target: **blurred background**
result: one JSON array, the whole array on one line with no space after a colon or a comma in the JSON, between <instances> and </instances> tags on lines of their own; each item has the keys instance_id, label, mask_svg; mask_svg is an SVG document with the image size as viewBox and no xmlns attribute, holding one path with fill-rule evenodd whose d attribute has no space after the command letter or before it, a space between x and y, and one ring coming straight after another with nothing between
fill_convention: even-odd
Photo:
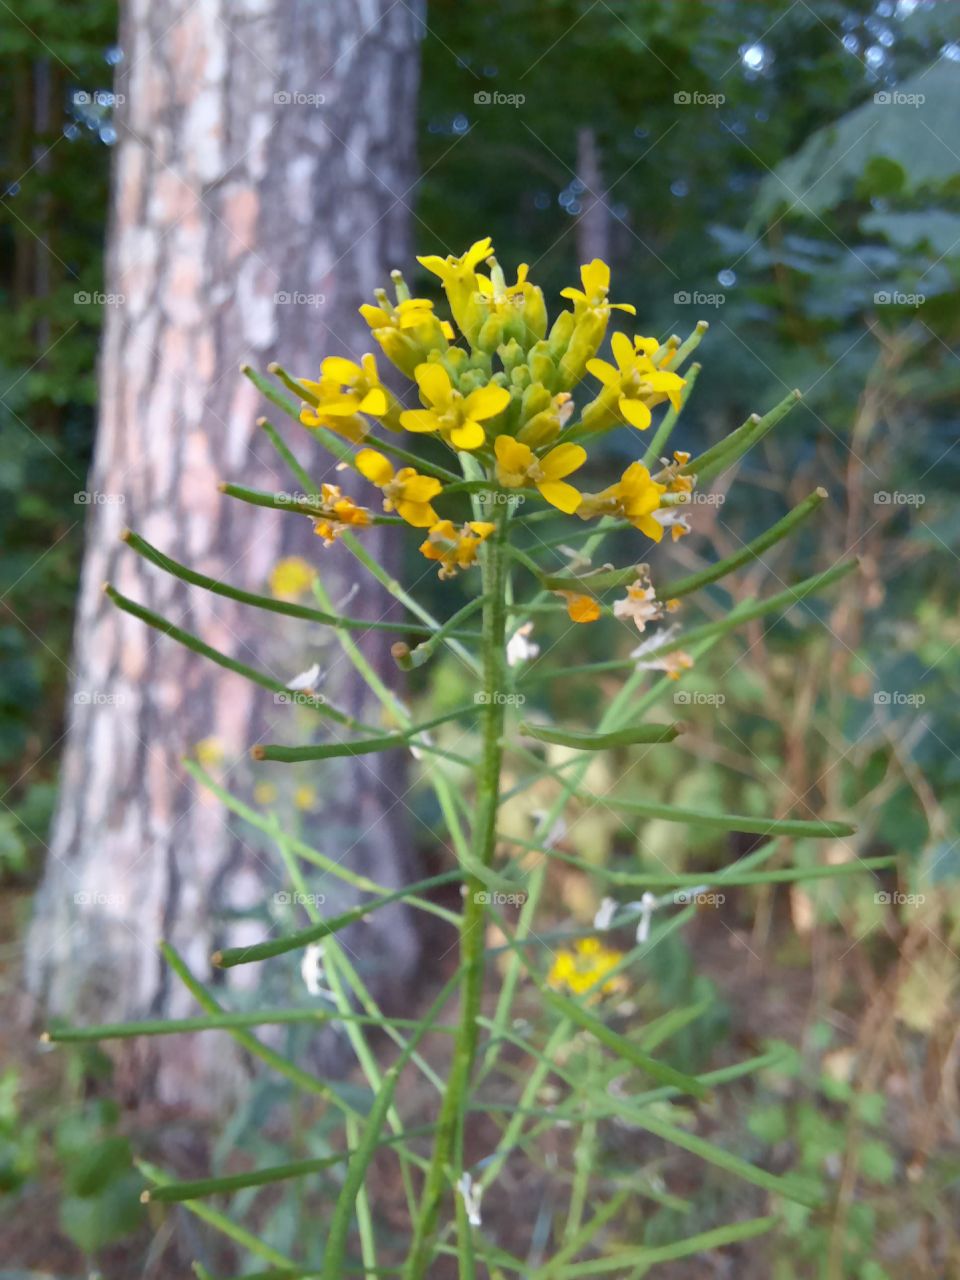
<instances>
[{"instance_id":1,"label":"blurred background","mask_svg":"<svg viewBox=\"0 0 960 1280\"><path fill-rule=\"evenodd\" d=\"M236 682L103 604L104 578L230 653L293 674L323 650L296 628L265 637L228 602L205 603L121 550L117 535L129 524L176 558L253 590L306 594L319 549L276 512L231 511L217 496L218 480L288 489L257 437L258 398L236 369L274 359L311 378L322 355L370 346L355 310L397 265L427 297L437 281L413 265L414 253L458 253L488 233L508 274L525 261L551 302L593 256L613 264L613 300L636 302L638 331L663 338L708 320L700 379L675 442L695 452L798 386L804 402L692 515L693 535L656 551L655 572L675 576L735 550L820 484L832 495L819 517L728 588L734 600L776 589L854 552L863 572L832 595L719 646L684 684L696 695L683 769L657 759L641 785L659 800L745 812L851 815L857 855L899 854L897 874L740 891L652 953L636 988L642 1012L708 996L712 1010L675 1041L679 1067L726 1062L774 1040L791 1045L790 1066L742 1085L710 1136L773 1168L801 1166L833 1191L833 1211L794 1222L788 1249L764 1239L695 1265L665 1264L657 1274L872 1280L960 1275L958 1106L960 933L960 618L957 608L960 460L960 9L932 1L651 3L646 0L476 0L193 3L89 0L80 9L27 0L0 12L7 75L0 105L0 336L0 914L0 1205L4 1276L179 1276L173 1234L200 1229L144 1220L129 1145L177 1140L182 1164L271 1147L278 1086L195 1047L109 1060L99 1051L44 1056L34 1046L38 1012L90 1021L186 1010L149 944L171 936L202 970L212 945L276 925L256 833L193 788L178 762L191 753L233 791L356 852L358 868L390 884L445 864L428 800L402 776L365 777L361 789L272 775L249 776L245 750L265 729L263 709ZM621 1133L603 1151L597 1175L633 1162L647 1181L635 1239L667 1240L743 1203L744 1191ZM748 847L654 821L632 834L607 815L576 824L570 849L597 862L623 856L706 873ZM400 1007L428 942L399 909L388 937L363 950L364 975ZM608 690L560 681L537 694L555 716L591 723ZM558 919L592 919L596 889L574 872L558 877L551 906ZM280 1248L299 1231L305 1206L279 1201L260 1224ZM433 667L431 699L462 704L461 672ZM337 556L322 560L325 587L339 600L354 586ZM790 861L847 860L852 850L793 843ZM385 604L363 583L350 612L380 617ZM622 432L607 445L610 472L632 459ZM445 612L452 594L424 580ZM584 628L583 655L602 642Z\"/></svg>"}]
</instances>

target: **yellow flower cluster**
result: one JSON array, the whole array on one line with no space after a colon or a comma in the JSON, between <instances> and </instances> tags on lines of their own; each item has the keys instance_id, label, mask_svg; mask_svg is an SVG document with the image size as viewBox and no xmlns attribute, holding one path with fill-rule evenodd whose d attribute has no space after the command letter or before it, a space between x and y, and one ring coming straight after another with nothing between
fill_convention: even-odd
<instances>
[{"instance_id":1,"label":"yellow flower cluster","mask_svg":"<svg viewBox=\"0 0 960 1280\"><path fill-rule=\"evenodd\" d=\"M618 974L606 978L623 958L623 953L606 947L595 937L576 940L573 949L564 949L557 952L547 977L548 986L579 996L591 990L594 998L624 990L626 984L623 976Z\"/></svg>"},{"instance_id":2,"label":"yellow flower cluster","mask_svg":"<svg viewBox=\"0 0 960 1280\"><path fill-rule=\"evenodd\" d=\"M400 272L393 272L395 302L382 290L360 310L384 356L414 382L419 405L404 405L382 380L375 356L367 353L357 362L335 355L321 361L319 380L299 379L303 397L301 420L308 428L329 430L359 447L376 422L392 433L431 436L480 463L485 480L473 484L496 502L512 491L539 496L562 513L586 520L608 516L625 521L657 543L668 526L674 539L689 530L677 506L688 500L694 479L682 471L690 456L678 453L654 476L640 460L628 465L617 482L596 493L584 491L569 479L589 462L583 442L618 425L646 431L659 405L680 409L686 380L677 370L679 341L613 332L610 361L599 356L613 310L634 316L633 306L609 301L610 268L598 259L582 266L580 286L561 290L569 305L550 322L542 290L529 279L529 266L521 263L512 284L505 278L488 237L475 242L462 256L423 256L418 262L441 281L452 320L440 317L432 300L412 296ZM492 526L476 520L458 526L433 506L449 499L443 488L451 473L418 460L382 436L378 448L358 447L351 465L382 493L383 511L429 533L420 550L429 559L439 561L444 578L470 566ZM317 521L317 532L330 543L347 527L378 521L335 486L327 485L322 498L330 513ZM577 621L593 621L601 612L593 597L568 592L570 615ZM575 417L572 391L588 375L600 386Z\"/></svg>"}]
</instances>

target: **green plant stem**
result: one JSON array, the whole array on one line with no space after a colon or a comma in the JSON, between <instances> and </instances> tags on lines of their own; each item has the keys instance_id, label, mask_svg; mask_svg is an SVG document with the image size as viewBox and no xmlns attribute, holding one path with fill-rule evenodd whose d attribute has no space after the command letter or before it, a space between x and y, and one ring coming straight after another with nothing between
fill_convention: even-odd
<instances>
[{"instance_id":1,"label":"green plant stem","mask_svg":"<svg viewBox=\"0 0 960 1280\"><path fill-rule=\"evenodd\" d=\"M429 1172L426 1179L411 1249L404 1272L405 1280L420 1280L426 1275L449 1163L453 1160L465 1112L477 1048L485 956L485 881L472 870L466 877L466 891L460 936L460 953L462 974L460 1019ZM481 650L482 672L482 740L473 833L472 859L483 868L490 868L495 845L502 759L505 704L501 696L506 680L505 643L507 580L507 533L508 509L497 512L496 531L483 548L482 566L484 603Z\"/></svg>"}]
</instances>

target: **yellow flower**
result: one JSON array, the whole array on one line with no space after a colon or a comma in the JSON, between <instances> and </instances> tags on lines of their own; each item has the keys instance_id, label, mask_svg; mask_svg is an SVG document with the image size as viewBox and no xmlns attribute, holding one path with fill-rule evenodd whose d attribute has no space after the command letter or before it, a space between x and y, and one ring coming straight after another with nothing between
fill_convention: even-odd
<instances>
[{"instance_id":1,"label":"yellow flower","mask_svg":"<svg viewBox=\"0 0 960 1280\"><path fill-rule=\"evenodd\" d=\"M480 545L493 531L495 526L492 522L471 521L457 530L451 520L441 520L430 529L427 539L420 546L420 551L427 559L440 562L439 576L443 579L455 576L459 570L468 568L475 563Z\"/></svg>"},{"instance_id":2,"label":"yellow flower","mask_svg":"<svg viewBox=\"0 0 960 1280\"><path fill-rule=\"evenodd\" d=\"M316 793L314 788L308 785L301 785L296 788L294 792L294 803L296 808L300 810L306 810L311 808L315 802L316 798Z\"/></svg>"},{"instance_id":3,"label":"yellow flower","mask_svg":"<svg viewBox=\"0 0 960 1280\"><path fill-rule=\"evenodd\" d=\"M584 520L599 515L610 515L626 519L635 527L656 542L660 541L663 535L663 526L653 515L660 505L660 496L665 490L665 486L653 481L646 467L641 462L635 462L626 469L618 483L595 495L585 494L577 513Z\"/></svg>"},{"instance_id":4,"label":"yellow flower","mask_svg":"<svg viewBox=\"0 0 960 1280\"><path fill-rule=\"evenodd\" d=\"M369 511L359 506L350 498L342 493L339 486L323 483L321 487L321 499L325 514L315 521L314 530L317 535L323 538L326 545L330 545L350 527L362 527L370 524L371 520Z\"/></svg>"},{"instance_id":5,"label":"yellow flower","mask_svg":"<svg viewBox=\"0 0 960 1280\"><path fill-rule=\"evenodd\" d=\"M428 408L404 411L400 416L400 423L407 430L415 433L438 432L457 449L472 450L482 447L486 438L482 422L496 416L506 408L510 401L510 393L505 388L494 383L476 389L465 397L455 389L445 368L439 364L427 363L417 367L415 374L422 401Z\"/></svg>"},{"instance_id":6,"label":"yellow flower","mask_svg":"<svg viewBox=\"0 0 960 1280\"><path fill-rule=\"evenodd\" d=\"M196 744L194 749L198 762L205 768L212 768L220 764L224 760L225 752L223 744L219 738L212 736L203 739Z\"/></svg>"},{"instance_id":7,"label":"yellow flower","mask_svg":"<svg viewBox=\"0 0 960 1280\"><path fill-rule=\"evenodd\" d=\"M265 806L273 804L277 797L277 789L274 784L267 782L258 782L253 789L253 798L258 805Z\"/></svg>"},{"instance_id":8,"label":"yellow flower","mask_svg":"<svg viewBox=\"0 0 960 1280\"><path fill-rule=\"evenodd\" d=\"M597 358L587 361L586 368L604 385L601 394L584 409L583 422L586 427L600 428L613 421L619 420L642 430L650 426L651 408L668 399L677 410L680 406L680 394L686 380L675 373L659 368L652 357L659 346L656 339L637 337L632 341L619 331L610 340L616 366Z\"/></svg>"},{"instance_id":9,"label":"yellow flower","mask_svg":"<svg viewBox=\"0 0 960 1280\"><path fill-rule=\"evenodd\" d=\"M597 999L604 995L624 990L626 986L625 978L619 974L604 980L623 958L623 953L606 947L595 938L578 939L572 949L563 949L556 954L547 978L548 985L557 990L565 989L572 994L578 995L591 992L592 998Z\"/></svg>"},{"instance_id":10,"label":"yellow flower","mask_svg":"<svg viewBox=\"0 0 960 1280\"><path fill-rule=\"evenodd\" d=\"M302 557L288 557L278 561L270 575L269 588L272 595L279 599L295 600L309 591L316 575L316 570Z\"/></svg>"},{"instance_id":11,"label":"yellow flower","mask_svg":"<svg viewBox=\"0 0 960 1280\"><path fill-rule=\"evenodd\" d=\"M475 343L480 328L485 318L476 271L476 267L493 253L490 236L474 242L461 257L450 256L444 258L434 255L417 258L420 264L441 279L453 315L459 327L471 343Z\"/></svg>"},{"instance_id":12,"label":"yellow flower","mask_svg":"<svg viewBox=\"0 0 960 1280\"><path fill-rule=\"evenodd\" d=\"M373 336L387 357L408 376L412 378L415 366L424 362L432 349L444 350L455 335L452 325L434 314L432 300L416 298L402 298L395 307L389 301L385 293L380 291L377 295L379 305L365 304L358 309L370 327Z\"/></svg>"},{"instance_id":13,"label":"yellow flower","mask_svg":"<svg viewBox=\"0 0 960 1280\"><path fill-rule=\"evenodd\" d=\"M567 514L574 514L581 501L581 493L573 486L562 479L582 466L587 457L585 449L575 444L561 444L552 449L543 458L538 458L528 445L508 435L499 435L494 442L497 480L505 488L520 488L527 484L534 484L545 500Z\"/></svg>"},{"instance_id":14,"label":"yellow flower","mask_svg":"<svg viewBox=\"0 0 960 1280\"><path fill-rule=\"evenodd\" d=\"M584 624L596 621L601 615L601 608L599 602L591 596L570 591L560 591L553 593L563 597L566 602L568 615L574 623Z\"/></svg>"},{"instance_id":15,"label":"yellow flower","mask_svg":"<svg viewBox=\"0 0 960 1280\"><path fill-rule=\"evenodd\" d=\"M484 320L477 341L481 349L493 353L501 345L515 339L524 349L545 336L548 320L546 307L542 291L527 279L529 268L525 262L518 266L516 284L508 286L502 268L492 259L490 277L477 274L478 301L484 313Z\"/></svg>"},{"instance_id":16,"label":"yellow flower","mask_svg":"<svg viewBox=\"0 0 960 1280\"><path fill-rule=\"evenodd\" d=\"M396 472L386 456L374 449L362 449L354 459L356 467L367 480L382 490L384 511L397 510L402 519L413 526L422 528L434 525L438 518L430 503L442 490L441 482L434 478L418 474L413 467L405 467Z\"/></svg>"},{"instance_id":17,"label":"yellow flower","mask_svg":"<svg viewBox=\"0 0 960 1280\"><path fill-rule=\"evenodd\" d=\"M611 274L609 265L600 259L594 259L588 264L582 265L580 270L582 290L571 286L562 290L560 295L573 301L576 316L586 308L618 309L634 316L637 309L631 304L613 304L607 302Z\"/></svg>"},{"instance_id":18,"label":"yellow flower","mask_svg":"<svg viewBox=\"0 0 960 1280\"><path fill-rule=\"evenodd\" d=\"M308 427L322 426L338 431L352 439L360 439L367 429L357 415L363 413L379 419L387 417L394 402L392 395L381 382L374 355L368 353L362 356L359 364L343 357L331 356L324 359L321 365L321 377L319 381L300 379L301 384L317 404L306 404L301 411L301 422Z\"/></svg>"}]
</instances>

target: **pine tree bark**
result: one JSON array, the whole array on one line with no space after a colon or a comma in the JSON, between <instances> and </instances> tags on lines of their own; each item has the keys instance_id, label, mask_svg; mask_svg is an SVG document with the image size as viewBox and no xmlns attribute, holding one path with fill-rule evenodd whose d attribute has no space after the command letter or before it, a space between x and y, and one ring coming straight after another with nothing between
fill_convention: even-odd
<instances>
[{"instance_id":1,"label":"pine tree bark","mask_svg":"<svg viewBox=\"0 0 960 1280\"><path fill-rule=\"evenodd\" d=\"M409 253L407 194L414 179L417 16L407 4L368 0L129 0L122 23L117 127L99 413L72 671L74 683L57 815L27 950L27 984L49 1012L84 1022L196 1010L156 953L159 939L170 939L200 978L210 981L209 953L220 944L265 935L271 895L285 886L276 862L186 777L180 761L203 740L213 772L231 789L248 796L257 778L247 753L255 740L302 740L315 726L265 692L193 655L112 606L100 589L104 580L229 654L286 680L318 659L327 672L324 693L356 712L364 700L336 646L301 623L275 619L184 585L146 564L119 541L125 525L201 572L261 592L280 557L301 554L317 565L335 598L354 582L347 555L325 550L306 519L231 502L217 492L223 478L277 491L294 489L255 423L265 404L237 368L244 359L263 370L271 359L313 377L322 353L356 355L372 346L355 309ZM402 765L391 756L364 758L318 778L317 814L303 819L318 848L386 884L410 876ZM245 1070L239 1057L228 1061L223 1036L150 1040L137 1081L161 1100L203 1109L211 1081L225 1097L229 1073ZM400 910L365 935L361 968L400 977L415 963L417 943L409 918ZM360 578L349 611L376 619L389 610L374 584ZM293 441L317 479L338 479L304 433ZM375 635L364 640L365 652L388 672L385 643ZM328 877L318 889L335 902L339 882ZM234 921L254 909L261 921ZM260 980L244 967L239 980Z\"/></svg>"}]
</instances>

